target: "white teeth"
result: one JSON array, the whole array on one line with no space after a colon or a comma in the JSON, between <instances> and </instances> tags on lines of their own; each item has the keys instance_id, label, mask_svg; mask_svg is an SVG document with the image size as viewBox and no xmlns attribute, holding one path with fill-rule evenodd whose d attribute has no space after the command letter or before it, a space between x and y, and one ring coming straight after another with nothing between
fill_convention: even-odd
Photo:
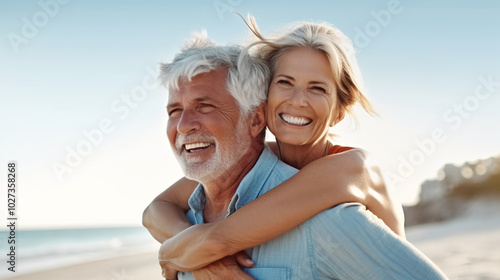
<instances>
[{"instance_id":1,"label":"white teeth","mask_svg":"<svg viewBox=\"0 0 500 280\"><path fill-rule=\"evenodd\" d=\"M186 150L190 150L199 148L203 148L207 147L211 145L210 143L206 143L200 142L202 143L198 143L186 144L185 147Z\"/></svg>"},{"instance_id":2,"label":"white teeth","mask_svg":"<svg viewBox=\"0 0 500 280\"><path fill-rule=\"evenodd\" d=\"M296 125L305 125L311 122L310 121L310 120L306 118L295 117L283 114L280 115L283 120L288 123Z\"/></svg>"}]
</instances>

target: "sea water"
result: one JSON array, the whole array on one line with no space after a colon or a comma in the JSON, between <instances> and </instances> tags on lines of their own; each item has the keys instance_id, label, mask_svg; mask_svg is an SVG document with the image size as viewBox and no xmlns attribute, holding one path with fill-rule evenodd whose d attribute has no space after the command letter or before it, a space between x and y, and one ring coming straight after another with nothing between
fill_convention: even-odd
<instances>
[{"instance_id":1,"label":"sea water","mask_svg":"<svg viewBox=\"0 0 500 280\"><path fill-rule=\"evenodd\" d=\"M122 227L120 228L93 228L71 229L29 230L21 230L16 232L16 275L74 264L126 255L155 250L159 248L159 244L150 236L146 229L139 227ZM0 231L0 252L3 254L0 260L4 260L0 266L0 278L7 276L12 276L10 271L7 270L7 253L10 246L7 241L9 234L7 231Z\"/></svg>"}]
</instances>

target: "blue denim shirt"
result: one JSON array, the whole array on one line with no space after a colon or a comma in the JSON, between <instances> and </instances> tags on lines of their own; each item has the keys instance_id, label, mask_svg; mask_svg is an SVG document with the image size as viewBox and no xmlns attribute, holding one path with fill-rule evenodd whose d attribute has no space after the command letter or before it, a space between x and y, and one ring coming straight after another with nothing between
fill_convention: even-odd
<instances>
[{"instance_id":1,"label":"blue denim shirt","mask_svg":"<svg viewBox=\"0 0 500 280\"><path fill-rule=\"evenodd\" d=\"M245 250L255 263L253 268L243 270L256 279L279 280L284 279L446 279L446 277L422 254L406 241L397 236L379 219L361 205L356 203L345 203L322 212L283 235L259 246ZM253 168L243 179L232 200L228 209L228 216L232 213L295 174L297 170L280 161L267 147ZM194 224L204 223L203 214L205 199L203 188L200 184L189 199L190 209L187 214L188 219ZM191 273L178 272L178 280L193 279Z\"/></svg>"}]
</instances>

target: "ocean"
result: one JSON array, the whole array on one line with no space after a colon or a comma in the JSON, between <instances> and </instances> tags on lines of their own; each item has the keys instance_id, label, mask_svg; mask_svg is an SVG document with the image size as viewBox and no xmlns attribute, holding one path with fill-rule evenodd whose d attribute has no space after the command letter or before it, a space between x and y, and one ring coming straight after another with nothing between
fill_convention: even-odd
<instances>
[{"instance_id":1,"label":"ocean","mask_svg":"<svg viewBox=\"0 0 500 280\"><path fill-rule=\"evenodd\" d=\"M29 230L20 230L16 232L16 275L74 264L86 262L86 261L103 259L149 251L159 248L159 243L155 241L143 227L122 227L118 228L93 228L71 229ZM0 231L0 251L3 259L0 270L0 279L3 276L11 276L11 272L7 270L9 264L7 263L10 244L8 244L9 231Z\"/></svg>"}]
</instances>

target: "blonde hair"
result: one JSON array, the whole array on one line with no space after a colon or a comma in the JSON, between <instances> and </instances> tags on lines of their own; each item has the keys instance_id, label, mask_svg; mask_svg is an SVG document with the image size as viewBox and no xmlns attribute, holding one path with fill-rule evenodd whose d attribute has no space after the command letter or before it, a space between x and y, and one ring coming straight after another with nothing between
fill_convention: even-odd
<instances>
[{"instance_id":1,"label":"blonde hair","mask_svg":"<svg viewBox=\"0 0 500 280\"><path fill-rule=\"evenodd\" d=\"M321 51L326 55L328 59L335 77L335 84L337 88L338 102L337 108L342 117L347 113L353 116L353 106L358 102L366 112L372 115L376 114L373 107L363 93L362 78L355 57L355 53L351 40L339 30L326 23L296 22L283 31L265 38L260 33L254 18L248 15L248 21L244 21L250 29L260 40L249 45L249 48L256 47L256 55L268 62L272 76L274 74L277 63L281 56L288 51L300 47L310 48Z\"/></svg>"}]
</instances>

